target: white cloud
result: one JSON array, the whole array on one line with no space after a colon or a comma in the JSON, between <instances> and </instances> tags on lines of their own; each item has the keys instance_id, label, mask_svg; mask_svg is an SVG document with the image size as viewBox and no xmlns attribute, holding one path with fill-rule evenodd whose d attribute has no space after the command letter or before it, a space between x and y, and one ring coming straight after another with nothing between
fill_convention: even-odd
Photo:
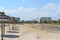
<instances>
[{"instance_id":1,"label":"white cloud","mask_svg":"<svg viewBox=\"0 0 60 40\"><path fill-rule=\"evenodd\" d=\"M60 13L60 9L59 8L56 12L56 13Z\"/></svg>"},{"instance_id":2,"label":"white cloud","mask_svg":"<svg viewBox=\"0 0 60 40\"><path fill-rule=\"evenodd\" d=\"M60 9L60 4L57 4L57 9Z\"/></svg>"},{"instance_id":3,"label":"white cloud","mask_svg":"<svg viewBox=\"0 0 60 40\"><path fill-rule=\"evenodd\" d=\"M34 8L28 8L20 7L16 9L12 9L8 10L10 9L5 9L5 12L15 13L18 12L27 12L32 13L36 11L38 9Z\"/></svg>"},{"instance_id":4,"label":"white cloud","mask_svg":"<svg viewBox=\"0 0 60 40\"><path fill-rule=\"evenodd\" d=\"M12 13L23 12L24 10L24 8L22 7L20 7L16 9L5 9L5 12L8 13Z\"/></svg>"},{"instance_id":5,"label":"white cloud","mask_svg":"<svg viewBox=\"0 0 60 40\"><path fill-rule=\"evenodd\" d=\"M22 16L27 18L31 18L32 17L37 13L37 9L35 8L27 8L21 7L14 9L9 9L2 7L0 7L0 10L3 11L8 15L10 15L14 16L12 15L20 17Z\"/></svg>"},{"instance_id":6,"label":"white cloud","mask_svg":"<svg viewBox=\"0 0 60 40\"><path fill-rule=\"evenodd\" d=\"M46 16L49 16L52 17L53 19L58 19L60 17L59 15L60 15L60 4L55 4L55 3L49 3L43 6L42 10L43 9L42 11L45 13ZM43 10L45 10L43 11ZM44 14L42 13L42 14ZM44 12L45 11L45 12ZM46 12L47 11L47 12Z\"/></svg>"},{"instance_id":7,"label":"white cloud","mask_svg":"<svg viewBox=\"0 0 60 40\"><path fill-rule=\"evenodd\" d=\"M45 9L49 10L47 9L51 10L49 9L54 9L55 11L56 4L55 3L51 3L51 2L43 6L43 9L47 10Z\"/></svg>"},{"instance_id":8,"label":"white cloud","mask_svg":"<svg viewBox=\"0 0 60 40\"><path fill-rule=\"evenodd\" d=\"M1 12L5 10L5 8L4 7L0 7L0 10Z\"/></svg>"},{"instance_id":9,"label":"white cloud","mask_svg":"<svg viewBox=\"0 0 60 40\"><path fill-rule=\"evenodd\" d=\"M38 10L35 8L28 8L26 9L23 10L29 13L34 13Z\"/></svg>"},{"instance_id":10,"label":"white cloud","mask_svg":"<svg viewBox=\"0 0 60 40\"><path fill-rule=\"evenodd\" d=\"M37 9L37 8L24 8L24 7L20 7L16 9L7 9L8 8L0 7L0 11L4 11L6 14L11 14L11 15L13 14L18 16L20 16L21 18L24 17L28 19L37 18L37 17L41 17L41 16L49 16L49 17L53 17L53 18L59 18L59 15L60 15L60 4L51 3L51 2L45 5L41 9ZM23 16L21 17L21 16ZM57 17L58 16L58 17Z\"/></svg>"}]
</instances>

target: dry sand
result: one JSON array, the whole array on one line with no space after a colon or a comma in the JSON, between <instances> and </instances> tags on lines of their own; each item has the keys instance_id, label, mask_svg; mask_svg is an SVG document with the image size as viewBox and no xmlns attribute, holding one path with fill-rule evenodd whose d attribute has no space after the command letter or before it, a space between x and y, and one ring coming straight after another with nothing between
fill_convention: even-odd
<instances>
[{"instance_id":1,"label":"dry sand","mask_svg":"<svg viewBox=\"0 0 60 40\"><path fill-rule=\"evenodd\" d=\"M38 25L34 24L33 25L28 25L27 23L26 25L22 26L22 28L21 28L22 31L21 31L21 34L20 35L21 35L20 40L60 40L60 34L59 33L49 32L49 30L47 31L47 30L40 30L39 28L34 28L36 26L37 27ZM39 25L39 27L42 25ZM24 30L24 29L26 29ZM44 26L45 26L45 25ZM34 26L34 27L33 27ZM44 28L45 28L45 27Z\"/></svg>"},{"instance_id":2,"label":"dry sand","mask_svg":"<svg viewBox=\"0 0 60 40\"><path fill-rule=\"evenodd\" d=\"M60 40L60 31L59 27L55 26L57 27L51 25L49 26L50 25L46 26L48 25L35 24L17 24L15 28L17 28L17 30L12 30L10 31L15 31L13 32L9 33L10 32L6 32L8 31L8 26L6 26L6 30L5 29L6 33L6 35L8 35L8 38L7 36L5 37L3 38L6 40ZM10 26L12 26L11 23ZM13 33L15 32L16 32L17 33ZM52 27L51 28L51 26L52 26ZM12 38L11 39L11 37L12 37Z\"/></svg>"}]
</instances>

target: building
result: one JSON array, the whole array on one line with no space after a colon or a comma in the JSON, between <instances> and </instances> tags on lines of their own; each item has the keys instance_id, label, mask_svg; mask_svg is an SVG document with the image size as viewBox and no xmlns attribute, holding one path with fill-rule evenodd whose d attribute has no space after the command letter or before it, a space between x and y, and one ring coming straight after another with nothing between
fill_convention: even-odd
<instances>
[{"instance_id":1,"label":"building","mask_svg":"<svg viewBox=\"0 0 60 40\"><path fill-rule=\"evenodd\" d=\"M18 22L20 22L20 18L16 17L15 20Z\"/></svg>"},{"instance_id":2,"label":"building","mask_svg":"<svg viewBox=\"0 0 60 40\"><path fill-rule=\"evenodd\" d=\"M50 17L41 17L40 20L41 23L51 22L52 20L52 18Z\"/></svg>"}]
</instances>

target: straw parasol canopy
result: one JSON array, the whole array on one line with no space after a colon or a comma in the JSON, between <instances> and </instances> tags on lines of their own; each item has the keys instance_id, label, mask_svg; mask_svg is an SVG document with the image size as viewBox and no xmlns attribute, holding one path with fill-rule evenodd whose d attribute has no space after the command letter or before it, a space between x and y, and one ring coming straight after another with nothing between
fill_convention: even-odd
<instances>
[{"instance_id":1,"label":"straw parasol canopy","mask_svg":"<svg viewBox=\"0 0 60 40\"><path fill-rule=\"evenodd\" d=\"M0 23L15 23L14 17L13 19L12 17L5 15L5 13L4 12L0 12Z\"/></svg>"}]
</instances>

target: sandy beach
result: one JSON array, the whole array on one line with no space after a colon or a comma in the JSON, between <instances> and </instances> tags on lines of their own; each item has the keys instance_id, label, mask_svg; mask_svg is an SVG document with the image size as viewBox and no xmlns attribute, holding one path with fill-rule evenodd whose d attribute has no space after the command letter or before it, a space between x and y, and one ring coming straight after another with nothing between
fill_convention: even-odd
<instances>
[{"instance_id":1,"label":"sandy beach","mask_svg":"<svg viewBox=\"0 0 60 40\"><path fill-rule=\"evenodd\" d=\"M9 32L9 26L8 25L5 27L5 36L4 36L4 40L60 40L60 29L59 29L60 27L55 25L55 26L52 26L52 25L41 25L41 24L17 24L16 27L14 27L14 30L10 29L10 32ZM10 28L14 25L10 24ZM1 36L0 36L0 39L1 39ZM0 34L1 35L1 33ZM56 26L56 27L55 26ZM1 31L0 31L1 32Z\"/></svg>"}]
</instances>

